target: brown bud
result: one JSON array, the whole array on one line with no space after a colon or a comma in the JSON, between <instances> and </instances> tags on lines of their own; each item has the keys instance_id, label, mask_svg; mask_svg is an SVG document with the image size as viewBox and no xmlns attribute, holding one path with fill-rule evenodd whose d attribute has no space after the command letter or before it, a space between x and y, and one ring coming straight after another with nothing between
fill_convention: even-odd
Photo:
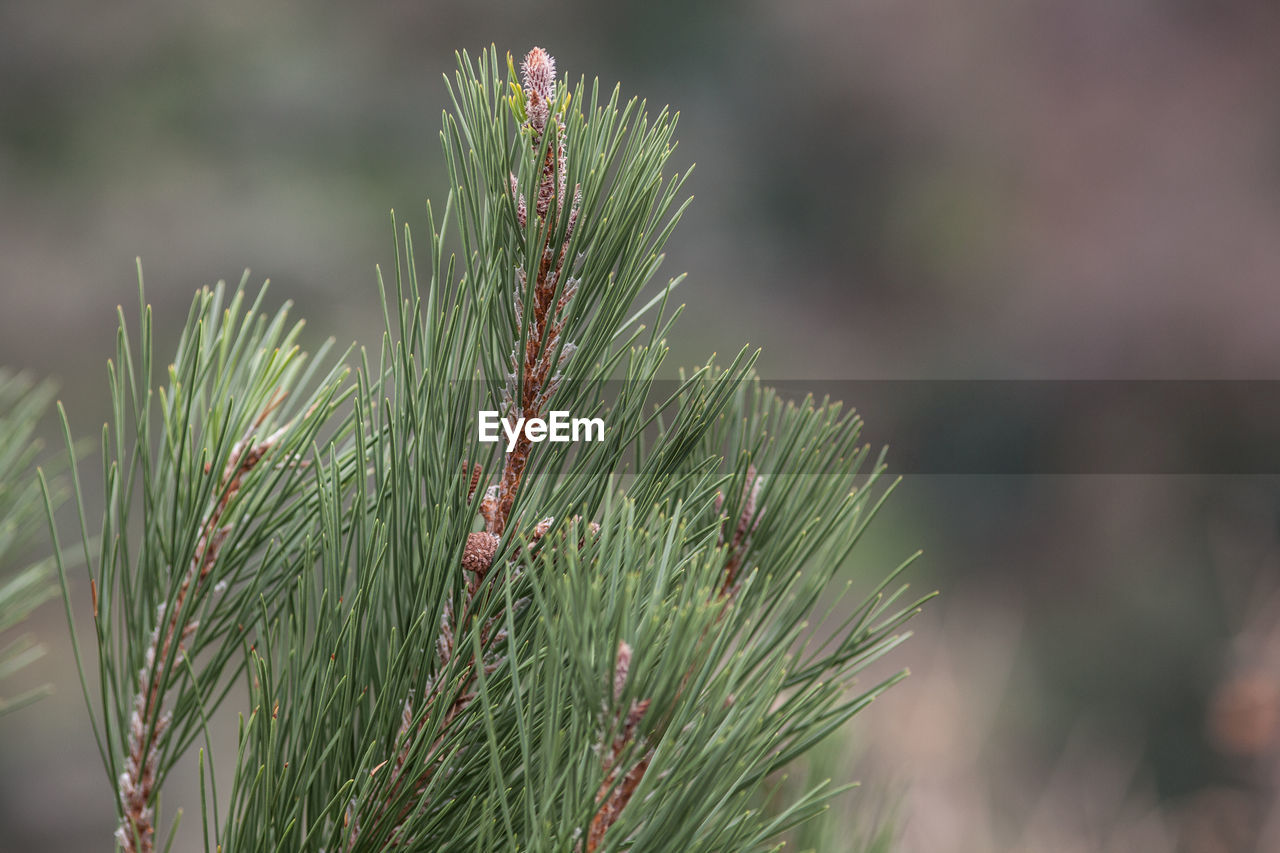
<instances>
[{"instance_id":1,"label":"brown bud","mask_svg":"<svg viewBox=\"0 0 1280 853\"><path fill-rule=\"evenodd\" d=\"M480 514L485 519L486 523L492 525L496 516L498 505L498 490L497 486L490 485L486 490L479 507Z\"/></svg>"},{"instance_id":2,"label":"brown bud","mask_svg":"<svg viewBox=\"0 0 1280 853\"><path fill-rule=\"evenodd\" d=\"M482 467L479 463L475 463L472 467L470 476L470 480L467 495L468 501L473 497L479 484L482 473Z\"/></svg>"},{"instance_id":3,"label":"brown bud","mask_svg":"<svg viewBox=\"0 0 1280 853\"><path fill-rule=\"evenodd\" d=\"M545 100L551 101L555 77L555 59L543 49L535 46L531 49L522 62L522 80L524 91L536 93Z\"/></svg>"},{"instance_id":4,"label":"brown bud","mask_svg":"<svg viewBox=\"0 0 1280 853\"><path fill-rule=\"evenodd\" d=\"M535 542L545 536L555 522L554 516L550 516L538 522L534 527L531 538Z\"/></svg>"},{"instance_id":5,"label":"brown bud","mask_svg":"<svg viewBox=\"0 0 1280 853\"><path fill-rule=\"evenodd\" d=\"M499 537L495 534L484 532L476 532L469 534L462 558L462 568L466 571L482 577L487 573L491 565L499 543Z\"/></svg>"},{"instance_id":6,"label":"brown bud","mask_svg":"<svg viewBox=\"0 0 1280 853\"><path fill-rule=\"evenodd\" d=\"M522 81L526 99L526 111L530 126L540 134L546 127L553 95L555 75L555 61L544 49L535 47L527 55L522 64Z\"/></svg>"}]
</instances>

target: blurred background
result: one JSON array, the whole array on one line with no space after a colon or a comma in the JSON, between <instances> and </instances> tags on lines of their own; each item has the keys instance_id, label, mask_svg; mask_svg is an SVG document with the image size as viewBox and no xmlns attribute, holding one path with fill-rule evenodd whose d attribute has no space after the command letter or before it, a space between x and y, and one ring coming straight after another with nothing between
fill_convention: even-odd
<instances>
[{"instance_id":1,"label":"blurred background","mask_svg":"<svg viewBox=\"0 0 1280 853\"><path fill-rule=\"evenodd\" d=\"M93 437L108 414L104 364L113 347L115 305L136 306L135 256L140 256L162 334L182 320L194 289L220 279L271 278L275 300L294 299L313 336L375 344L380 332L373 267L393 258L388 211L422 229L426 199L445 197L437 135L454 49L547 47L574 79L585 73L681 111L676 165L698 163L689 187L697 199L668 247L667 274L689 271L672 361L689 365L757 343L766 380L818 383L840 380L1269 380L1280 378L1280 12L1273 0L976 0L962 5L909 0L527 2L201 3L0 2L0 364L56 378L77 434ZM909 471L850 575L868 585L910 551L925 548L912 582L940 591L892 662L913 674L854 722L832 774L864 785L838 802L829 839L850 839L888 816L901 851L1237 851L1280 850L1280 476L1203 458L1195 465L1138 473L1119 465ZM29 625L51 651L9 688L52 681L56 694L0 722L0 851L106 850L115 811L88 727L60 606L48 603ZM951 431L934 423L932 458L963 452L974 429ZM194 788L173 784L164 809L186 804L188 830L198 823Z\"/></svg>"}]
</instances>

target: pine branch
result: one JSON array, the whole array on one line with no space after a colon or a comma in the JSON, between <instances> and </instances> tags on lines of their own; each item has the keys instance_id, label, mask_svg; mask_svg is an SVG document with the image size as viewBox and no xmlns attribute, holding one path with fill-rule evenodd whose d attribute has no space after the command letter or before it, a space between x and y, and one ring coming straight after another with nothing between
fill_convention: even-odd
<instances>
[{"instance_id":1,"label":"pine branch","mask_svg":"<svg viewBox=\"0 0 1280 853\"><path fill-rule=\"evenodd\" d=\"M555 60L535 46L522 62L522 80L527 120L524 127L534 152L541 152L542 167L534 207L539 250L529 255L538 259L528 311L523 306L530 287L523 265L515 269L518 288L513 296L521 343L511 353L511 368L504 391L504 408L510 421L543 417L561 378L551 367L562 368L573 354L573 344L561 345L566 311L579 285L572 277L561 282L581 202L580 187L576 189L558 249L552 243L563 213L568 167L564 127L561 114L552 112L555 102ZM439 670L444 672L453 660L455 635L476 616L476 606L521 485L533 444L523 431L505 457L498 484L487 490L479 508L486 530L469 535L460 566L466 578L461 610L455 615L452 604L446 602L436 646ZM396 814L391 846L398 846L405 838L405 824L436 770L436 753L447 737L449 728L477 697L473 686L480 671L492 675L505 660L495 649L506 639L506 631L490 630L489 625L503 620L501 612L491 617L483 632L480 655L467 663L461 683L455 685L438 676L428 679L422 702L424 708L448 700L448 707L426 756L426 767L410 777L414 799ZM426 724L427 715L412 723L412 702L406 699L404 719L396 738L400 743L388 792L389 799L398 795L412 745ZM512 197L517 199L518 221L522 230L529 226L526 202L514 174L509 175ZM348 839L347 849L356 849L362 828L355 825ZM551 520L541 522L532 532L534 543L545 534ZM480 476L474 469L468 495L474 494ZM388 813L384 808L377 817L384 820Z\"/></svg>"},{"instance_id":2,"label":"pine branch","mask_svg":"<svg viewBox=\"0 0 1280 853\"><path fill-rule=\"evenodd\" d=\"M560 373L552 374L553 362L557 371L566 364L576 348L571 342L561 346L566 311L580 283L567 275L566 261L581 205L581 187L576 187L559 249L552 244L563 211L569 163L561 114L549 115L555 98L555 60L542 49L534 47L522 62L522 80L528 118L525 127L535 152L544 149L535 210L539 249L527 255L538 260L527 319L524 302L529 286L523 265L516 268L515 313L523 344L523 357L514 349L503 400L509 421L520 417L527 421L546 415L547 404L559 385ZM526 433L520 432L514 448L507 454L495 493L484 500L480 507L490 533L502 535L522 480L532 444ZM522 230L528 227L526 201L518 191L518 181L513 173L510 177L512 196L518 196L517 220Z\"/></svg>"},{"instance_id":3,"label":"pine branch","mask_svg":"<svg viewBox=\"0 0 1280 853\"><path fill-rule=\"evenodd\" d=\"M646 741L638 733L638 727L652 703L649 699L632 701L625 714L618 713L615 727L621 727L607 750L602 743L598 748L605 776L595 800L601 806L593 817L587 831L586 853L596 853L609 828L617 822L653 760L653 752L650 748L623 773L618 765L623 753ZM715 600L722 610L731 607L738 573L746 556L750 535L757 527L763 510L757 504L763 479L752 465L748 467L742 491L741 510L731 539L726 543L722 527L718 542L725 547L725 560ZM621 698L629 674L632 648L625 641L619 644L613 680L613 697L615 706ZM685 691L697 665L696 660L686 671L673 702L677 702ZM715 511L720 515L724 502L723 492L716 492ZM705 630L697 645L702 646L707 634Z\"/></svg>"},{"instance_id":4,"label":"pine branch","mask_svg":"<svg viewBox=\"0 0 1280 853\"><path fill-rule=\"evenodd\" d=\"M244 477L260 463L292 425L283 426L264 439L254 443L256 433L284 398L283 392L278 392L234 445L219 480L217 501L201 524L195 552L171 605L162 602L156 609L156 623L144 653L145 666L137 672L137 690L129 723L125 770L119 781L119 797L123 815L115 837L126 853L151 853L155 848L154 812L150 805L154 791L162 741L172 722L172 713L162 710L177 656L186 655L186 644L200 626L186 606L188 596L206 582L217 560L221 548L232 528L222 522L229 506L240 490Z\"/></svg>"},{"instance_id":5,"label":"pine branch","mask_svg":"<svg viewBox=\"0 0 1280 853\"><path fill-rule=\"evenodd\" d=\"M36 435L36 427L48 408L53 389L48 383L36 384L25 376L0 369L0 567L7 574L10 564L29 544L33 524L40 511L38 485L30 470L43 447ZM50 563L46 560L22 568L0 583L0 632L17 626L41 604L57 592L50 580ZM45 649L28 637L22 636L0 645L0 677L11 675L39 658ZM10 698L0 697L0 716L19 709L47 694L50 688L37 687Z\"/></svg>"},{"instance_id":6,"label":"pine branch","mask_svg":"<svg viewBox=\"0 0 1280 853\"><path fill-rule=\"evenodd\" d=\"M637 743L643 745L643 738L638 738L637 730L650 704L650 700L632 700L625 714L617 713L613 726L618 731L607 748L603 742L597 747L605 777L595 798L600 807L590 822L586 836L586 853L594 853L603 841L606 832L618 819L630 800L652 761L654 751L648 750L623 773L619 764L625 753L636 748ZM621 700L629 672L632 648L623 641L618 647L613 682L613 699L615 706Z\"/></svg>"},{"instance_id":7,"label":"pine branch","mask_svg":"<svg viewBox=\"0 0 1280 853\"><path fill-rule=\"evenodd\" d=\"M558 80L551 55L536 48L503 71L496 50L459 58L441 138L452 190L439 216L429 205L426 241L397 230L394 274L377 273L387 332L376 352L362 352L352 385L341 363L318 368L328 349L305 364L283 310L271 316L241 288L197 293L163 386L154 385L150 309L143 307L138 348L123 322L110 371L113 413L103 440L104 519L93 537L77 494L100 689L84 695L119 811L118 845L129 852L163 848L157 805L168 774L203 735L199 771L205 850L366 851L764 851L819 812L836 790L813 783L780 807L770 801L770 776L816 747L897 679L857 686L862 670L904 640L903 625L917 609L895 571L860 601L840 603L826 622L818 610L886 493L883 461L861 443L859 418L829 401L784 402L752 376L753 351L682 374L674 394L656 395L674 318L667 301L679 279L655 283L664 244L688 203L679 199L688 172L667 175L677 116L591 85ZM482 442L476 413L495 409L513 422L565 411L598 415L608 426L599 442L540 445L523 429L509 449ZM240 675L247 691L229 793L219 798L208 731ZM73 587L59 561L69 613Z\"/></svg>"},{"instance_id":8,"label":"pine branch","mask_svg":"<svg viewBox=\"0 0 1280 853\"><path fill-rule=\"evenodd\" d=\"M122 316L116 358L110 365L114 422L104 430L105 507L97 557L92 554L83 500L77 495L94 622L100 692L95 701L81 675L93 727L115 790L120 820L114 838L125 851L151 851L160 846L155 808L166 775L227 694L224 671L239 672L236 654L265 606L269 612L280 606L280 587L298 570L298 549L314 522L314 499L303 477L303 454L344 398L340 366L321 377L294 345L301 326L286 327L286 310L268 318L259 312L263 293L247 305L242 284L226 304L222 285L197 294L169 373L169 386L152 391L151 312L143 305L140 352L135 356ZM140 510L141 547L133 551L131 515ZM56 541L55 552L69 609L71 590ZM341 443L346 429L339 423L331 438ZM72 480L80 481L72 455Z\"/></svg>"}]
</instances>

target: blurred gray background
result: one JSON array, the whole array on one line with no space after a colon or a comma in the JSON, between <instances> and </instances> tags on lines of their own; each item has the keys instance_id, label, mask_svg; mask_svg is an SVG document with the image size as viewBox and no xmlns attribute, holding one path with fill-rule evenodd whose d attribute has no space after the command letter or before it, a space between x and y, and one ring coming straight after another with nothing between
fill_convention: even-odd
<instances>
[{"instance_id":1,"label":"blurred gray background","mask_svg":"<svg viewBox=\"0 0 1280 853\"><path fill-rule=\"evenodd\" d=\"M454 49L547 47L574 79L585 73L681 111L675 164L698 163L689 187L697 199L669 245L666 275L689 271L672 361L691 365L749 342L765 347L760 372L775 380L903 379L1280 379L1280 9L1272 0L977 0L964 4L885 0L371 3L10 2L0 3L0 363L58 379L77 434L93 437L108 414L104 364L113 347L115 305L136 306L135 256L141 256L164 353L195 289L219 279L271 278L275 300L294 299L312 335L376 345L380 329L373 266L393 258L388 209L421 230L427 197L443 200L445 183L437 136ZM941 591L894 662L914 672L851 727L841 776L865 781L835 814L856 831L889 802L905 851L1280 850L1276 749L1280 739L1280 477L1132 474L1054 476L908 475L851 575L864 583L918 546L927 550L914 579ZM51 680L56 695L0 723L0 851L107 850L114 804L90 736L58 604L47 604L32 623L51 653L12 687ZM194 849L194 789L175 784L164 807L188 806L179 849Z\"/></svg>"}]
</instances>

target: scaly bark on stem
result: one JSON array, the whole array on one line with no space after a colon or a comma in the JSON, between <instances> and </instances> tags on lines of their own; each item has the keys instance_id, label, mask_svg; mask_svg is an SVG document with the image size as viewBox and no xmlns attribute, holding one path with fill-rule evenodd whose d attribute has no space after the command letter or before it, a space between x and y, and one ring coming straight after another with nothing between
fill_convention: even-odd
<instances>
[{"instance_id":1,"label":"scaly bark on stem","mask_svg":"<svg viewBox=\"0 0 1280 853\"><path fill-rule=\"evenodd\" d=\"M619 778L620 769L616 764L628 746L637 739L638 725L651 703L647 700L633 701L625 717L619 712L620 729L607 750L599 746L605 775L595 799L599 806L587 829L585 853L596 853L608 830L621 816L652 761L653 750L649 749ZM751 537L759 523L761 515L758 499L763 481L752 464L747 471L741 498L741 508L732 536L726 543L723 529L719 541L726 546L726 558L717 595L724 608L729 608L737 589L739 572L747 553ZM632 651L629 645L624 642L619 646L613 684L614 703L619 702L628 676ZM683 693L693 670L691 666L686 672L676 693L677 701ZM717 496L716 507L717 514L723 508L724 498L722 494Z\"/></svg>"},{"instance_id":2,"label":"scaly bark on stem","mask_svg":"<svg viewBox=\"0 0 1280 853\"><path fill-rule=\"evenodd\" d=\"M145 655L145 663L137 675L137 689L129 722L125 769L117 782L122 816L114 837L126 853L153 853L155 842L154 810L152 806L161 741L171 723L171 713L162 711L167 676L173 671L170 656L176 644L179 654L199 624L182 611L189 596L206 580L216 562L220 549L231 528L221 522L225 512L240 488L243 476L253 469L283 434L285 426L258 444L249 445L253 434L283 399L284 393L278 392L254 421L244 437L234 445L219 481L219 498L202 523L194 554L170 609L163 603L157 608L157 619Z\"/></svg>"},{"instance_id":3,"label":"scaly bark on stem","mask_svg":"<svg viewBox=\"0 0 1280 853\"><path fill-rule=\"evenodd\" d=\"M505 461L497 484L486 491L478 507L485 522L485 532L470 534L461 563L466 582L459 614L449 602L445 606L437 639L438 674L427 682L416 723L410 701L406 701L402 724L397 736L398 748L384 804L376 813L371 827L394 818L389 847L406 843L405 826L437 768L437 753L454 721L475 699L474 686L479 673L492 674L505 659L495 650L506 639L506 628L495 630L504 615L500 613L481 626L481 658L471 660L446 697L449 686L441 675L454 657L454 637L473 619L500 537L507 527L532 446L522 431ZM567 185L567 158L564 127L554 110L555 64L551 56L535 46L521 65L531 143L539 151L544 135L550 133L533 208L544 236L538 252L531 306L523 305L528 279L523 266L516 270L518 289L514 296L517 317L525 342L523 354L513 349L504 400L506 412L529 419L541 416L560 379L555 371L571 357L573 344L561 344L565 312L576 291L578 282L566 276L569 243L578 217L580 195L576 188L565 225L565 239L558 249L551 242L564 210ZM427 753L426 766L411 774L406 765L415 739L426 724L432 704L450 702ZM409 779L415 796L391 818L388 806ZM527 226L528 205L518 189L513 175L511 188L521 227ZM351 820L346 848L356 848L362 828ZM477 491L480 467L473 466L468 491L469 498ZM534 541L546 532L541 526L532 532Z\"/></svg>"}]
</instances>

